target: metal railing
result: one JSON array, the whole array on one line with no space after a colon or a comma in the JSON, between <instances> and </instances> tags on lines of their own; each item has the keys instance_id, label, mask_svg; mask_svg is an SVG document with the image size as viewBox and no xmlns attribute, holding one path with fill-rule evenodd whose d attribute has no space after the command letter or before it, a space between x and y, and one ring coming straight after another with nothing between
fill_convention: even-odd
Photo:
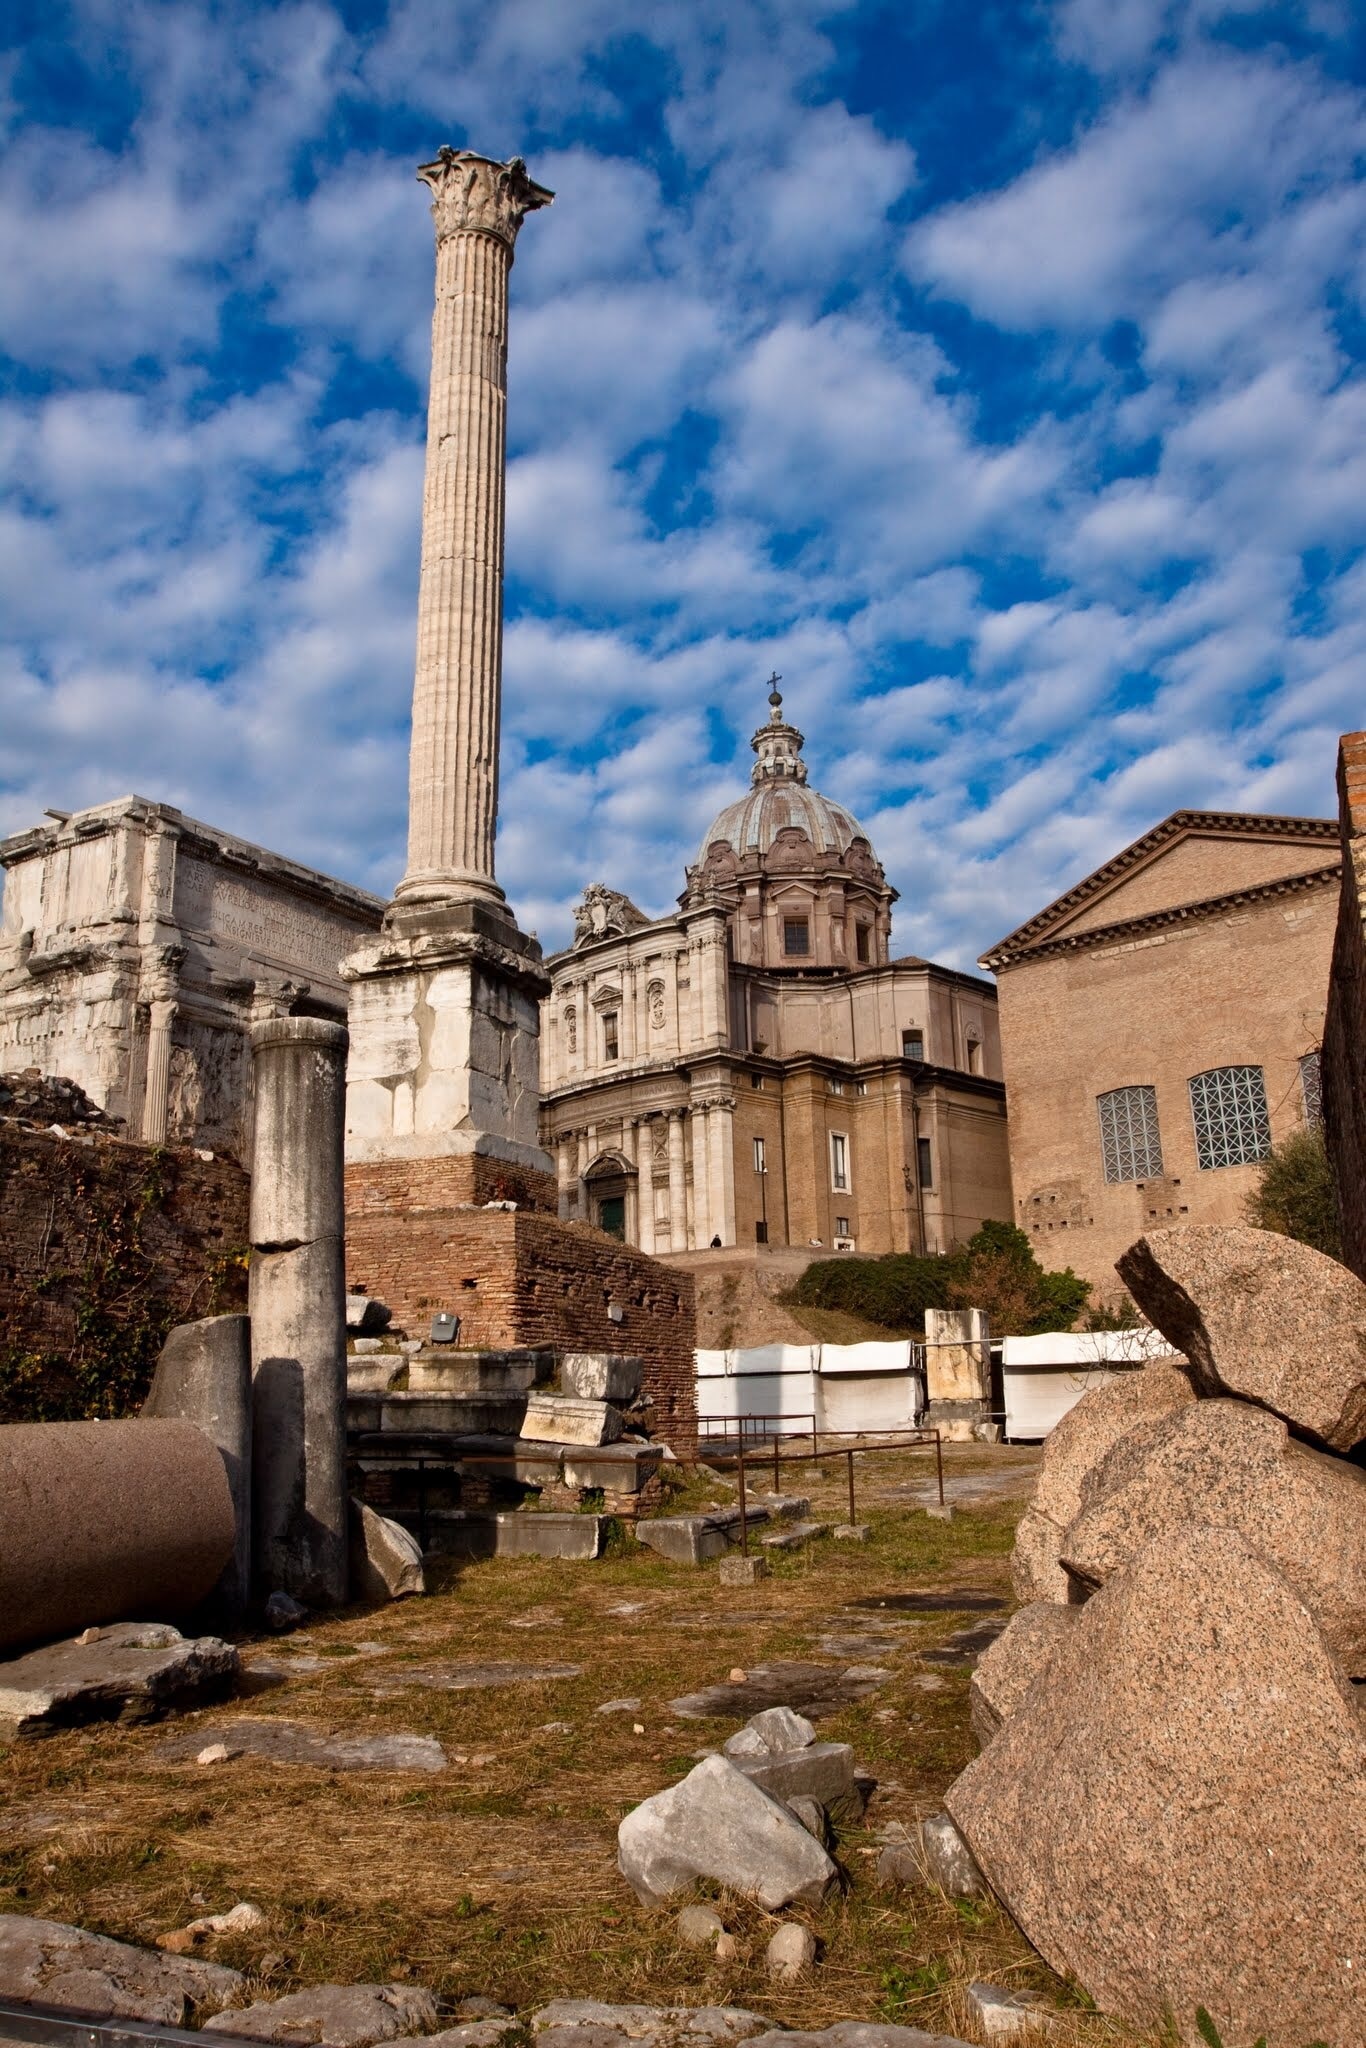
<instances>
[{"instance_id":1,"label":"metal railing","mask_svg":"<svg viewBox=\"0 0 1366 2048\"><path fill-rule=\"evenodd\" d=\"M746 1451L745 1430L739 1430L734 1453L721 1453L723 1460L735 1463L737 1471L742 1553L748 1554L747 1476L758 1467L772 1464L774 1493L779 1491L782 1464L819 1464L823 1459L842 1456L846 1460L850 1525L857 1523L854 1459L857 1455L935 1449L938 1504L944 1506L942 1441L939 1430L912 1428L886 1433L870 1442L866 1432L819 1430L813 1417L810 1431L788 1431L789 1438L811 1434L812 1450L782 1450L783 1439L775 1434L772 1449ZM798 1418L730 1418L732 1425L752 1420L792 1421Z\"/></svg>"}]
</instances>

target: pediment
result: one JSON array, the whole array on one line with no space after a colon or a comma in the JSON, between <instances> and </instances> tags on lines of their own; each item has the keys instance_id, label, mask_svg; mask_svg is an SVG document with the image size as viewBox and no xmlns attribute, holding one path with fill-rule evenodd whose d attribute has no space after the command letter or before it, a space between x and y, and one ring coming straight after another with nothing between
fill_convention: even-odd
<instances>
[{"instance_id":1,"label":"pediment","mask_svg":"<svg viewBox=\"0 0 1366 2048\"><path fill-rule=\"evenodd\" d=\"M1340 852L1335 821L1240 814L1184 812L1173 815L1046 907L984 955L981 965L997 967L1055 943L1075 941L1123 925L1227 901L1231 897L1333 870Z\"/></svg>"}]
</instances>

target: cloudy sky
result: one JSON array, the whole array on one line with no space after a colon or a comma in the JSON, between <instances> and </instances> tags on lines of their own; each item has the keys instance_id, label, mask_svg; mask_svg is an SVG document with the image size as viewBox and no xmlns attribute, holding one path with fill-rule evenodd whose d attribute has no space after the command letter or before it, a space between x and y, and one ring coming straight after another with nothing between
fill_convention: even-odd
<instances>
[{"instance_id":1,"label":"cloudy sky","mask_svg":"<svg viewBox=\"0 0 1366 2048\"><path fill-rule=\"evenodd\" d=\"M385 894L401 872L433 244L415 166L444 142L527 159L558 200L523 228L513 278L501 877L524 924L560 944L582 884L601 877L661 912L714 811L744 786L770 669L778 669L817 784L857 811L900 892L896 945L961 964L1167 812L1183 805L1329 814L1336 735L1366 723L1366 15L1358 0L653 0L285 0L257 8L227 0L11 0L0 78L0 830L135 789Z\"/></svg>"}]
</instances>

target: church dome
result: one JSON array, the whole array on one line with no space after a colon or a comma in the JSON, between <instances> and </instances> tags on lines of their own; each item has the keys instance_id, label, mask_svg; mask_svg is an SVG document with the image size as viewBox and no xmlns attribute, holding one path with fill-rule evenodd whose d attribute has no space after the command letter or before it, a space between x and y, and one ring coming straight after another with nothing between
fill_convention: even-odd
<instances>
[{"instance_id":1,"label":"church dome","mask_svg":"<svg viewBox=\"0 0 1366 2048\"><path fill-rule=\"evenodd\" d=\"M751 743L757 757L749 793L723 808L702 839L696 865L705 865L709 848L720 840L728 843L737 857L768 856L782 831L794 828L807 836L817 854L841 856L859 839L868 844L867 834L847 809L808 786L806 764L801 755L804 735L782 718L782 699L775 686L769 700L772 708L769 721L755 733Z\"/></svg>"}]
</instances>

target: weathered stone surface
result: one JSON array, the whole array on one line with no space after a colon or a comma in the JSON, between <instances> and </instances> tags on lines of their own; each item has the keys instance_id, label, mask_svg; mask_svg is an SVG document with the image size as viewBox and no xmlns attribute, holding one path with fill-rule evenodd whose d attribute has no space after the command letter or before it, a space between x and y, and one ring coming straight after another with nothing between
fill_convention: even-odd
<instances>
[{"instance_id":1,"label":"weathered stone surface","mask_svg":"<svg viewBox=\"0 0 1366 2048\"><path fill-rule=\"evenodd\" d=\"M377 1674L374 1684L376 1692L391 1693L415 1687L438 1691L455 1692L544 1683L580 1675L582 1667L575 1664L535 1664L507 1661L461 1663L455 1660L437 1660L423 1665L399 1665Z\"/></svg>"},{"instance_id":2,"label":"weathered stone surface","mask_svg":"<svg viewBox=\"0 0 1366 2048\"><path fill-rule=\"evenodd\" d=\"M721 1557L727 1552L729 1545L726 1529L706 1516L687 1516L683 1517L653 1518L637 1521L635 1529L637 1540L671 1561L695 1565Z\"/></svg>"},{"instance_id":3,"label":"weathered stone surface","mask_svg":"<svg viewBox=\"0 0 1366 2048\"><path fill-rule=\"evenodd\" d=\"M739 1892L753 1895L769 1912L793 1901L818 1905L838 1875L832 1860L785 1806L764 1791L727 1759L713 1755L700 1763L680 1783L644 1801L622 1821L618 1836L620 1869L644 1903L658 1903L700 1877L709 1877Z\"/></svg>"},{"instance_id":4,"label":"weathered stone surface","mask_svg":"<svg viewBox=\"0 0 1366 2048\"><path fill-rule=\"evenodd\" d=\"M724 1753L734 1758L761 1755L773 1755L806 1748L816 1741L816 1730L810 1721L787 1706L779 1705L754 1714L744 1727L723 1744Z\"/></svg>"},{"instance_id":5,"label":"weathered stone surface","mask_svg":"<svg viewBox=\"0 0 1366 2048\"><path fill-rule=\"evenodd\" d=\"M721 1557L718 1569L719 1582L724 1586L745 1587L758 1583L769 1576L770 1566L765 1558L751 1554L732 1554Z\"/></svg>"},{"instance_id":6,"label":"weathered stone surface","mask_svg":"<svg viewBox=\"0 0 1366 2048\"><path fill-rule=\"evenodd\" d=\"M1070 1597L1067 1577L1059 1562L1062 1533L1082 1509L1082 1481L1122 1437L1146 1424L1160 1420L1175 1409L1193 1403L1196 1395L1185 1373L1171 1366L1148 1366L1116 1378L1082 1396L1046 1440L1033 1498L1020 1522L1012 1562L1013 1588L1022 1606L1043 1599L1066 1603Z\"/></svg>"},{"instance_id":7,"label":"weathered stone surface","mask_svg":"<svg viewBox=\"0 0 1366 2048\"><path fill-rule=\"evenodd\" d=\"M817 1943L809 1929L797 1922L789 1922L780 1927L770 1939L765 1952L765 1968L768 1975L778 1982L793 1982L815 1964Z\"/></svg>"},{"instance_id":8,"label":"weathered stone surface","mask_svg":"<svg viewBox=\"0 0 1366 2048\"><path fill-rule=\"evenodd\" d=\"M350 1574L352 1598L379 1602L426 1593L422 1549L408 1531L353 1497L350 1503Z\"/></svg>"},{"instance_id":9,"label":"weathered stone surface","mask_svg":"<svg viewBox=\"0 0 1366 2048\"><path fill-rule=\"evenodd\" d=\"M236 1971L197 1960L168 1956L89 1933L69 1925L17 1915L0 1915L0 1997L102 2017L128 2018L181 2026L194 2006L220 2004L238 1990L243 1980Z\"/></svg>"},{"instance_id":10,"label":"weathered stone surface","mask_svg":"<svg viewBox=\"0 0 1366 2048\"><path fill-rule=\"evenodd\" d=\"M607 1401L533 1391L528 1396L520 1433L521 1439L560 1445L598 1446L616 1441L622 1434L623 1424L620 1412Z\"/></svg>"},{"instance_id":11,"label":"weathered stone surface","mask_svg":"<svg viewBox=\"0 0 1366 2048\"><path fill-rule=\"evenodd\" d=\"M0 1429L0 1648L11 1648L133 1616L162 1618L188 1613L210 1593L233 1554L236 1532L231 1492L220 1451L198 1427L182 1419L131 1420L7 1425Z\"/></svg>"},{"instance_id":12,"label":"weathered stone surface","mask_svg":"<svg viewBox=\"0 0 1366 2048\"><path fill-rule=\"evenodd\" d=\"M252 1903L243 1901L224 1913L199 1917L180 1928L156 1937L156 1947L163 1952L173 1954L193 1954L226 1936L253 1932L266 1928L267 1916Z\"/></svg>"},{"instance_id":13,"label":"weathered stone surface","mask_svg":"<svg viewBox=\"0 0 1366 2048\"><path fill-rule=\"evenodd\" d=\"M560 1358L560 1376L565 1393L582 1399L628 1404L636 1400L640 1392L644 1363L640 1357L608 1354L566 1353Z\"/></svg>"},{"instance_id":14,"label":"weathered stone surface","mask_svg":"<svg viewBox=\"0 0 1366 2048\"><path fill-rule=\"evenodd\" d=\"M970 1709L973 1728L983 1748L1027 1692L1060 1643L1069 1636L1080 1609L1042 1599L1020 1610L979 1659L973 1674L970 1690Z\"/></svg>"},{"instance_id":15,"label":"weathered stone surface","mask_svg":"<svg viewBox=\"0 0 1366 2048\"><path fill-rule=\"evenodd\" d=\"M829 1811L845 1817L861 1809L855 1785L854 1756L851 1745L835 1743L813 1743L805 1748L759 1756L737 1756L730 1759L751 1781L785 1803L799 1796L812 1797Z\"/></svg>"},{"instance_id":16,"label":"weathered stone surface","mask_svg":"<svg viewBox=\"0 0 1366 2048\"><path fill-rule=\"evenodd\" d=\"M952 1633L939 1645L917 1652L923 1662L960 1668L972 1668L1003 1631L1006 1624L1004 1618L984 1620Z\"/></svg>"},{"instance_id":17,"label":"weathered stone surface","mask_svg":"<svg viewBox=\"0 0 1366 2048\"><path fill-rule=\"evenodd\" d=\"M435 1738L405 1734L374 1736L343 1736L309 1724L281 1719L243 1718L207 1727L163 1745L158 1754L167 1761L193 1760L206 1745L224 1744L232 1753L249 1755L284 1764L310 1765L335 1770L371 1769L395 1772L439 1772L446 1767L445 1752Z\"/></svg>"},{"instance_id":18,"label":"weathered stone surface","mask_svg":"<svg viewBox=\"0 0 1366 2048\"><path fill-rule=\"evenodd\" d=\"M323 1985L219 2015L205 2023L205 2029L245 2039L294 2044L326 2044L326 2048L372 2048L374 2044L436 2028L439 2016L433 1996L423 1988L396 1984L359 1984L346 1986Z\"/></svg>"},{"instance_id":19,"label":"weathered stone surface","mask_svg":"<svg viewBox=\"0 0 1366 2048\"><path fill-rule=\"evenodd\" d=\"M824 1808L819 1801L806 1795L799 1794L789 1798L786 1802L801 1823L822 1845L826 1845L828 1834L828 1819Z\"/></svg>"},{"instance_id":20,"label":"weathered stone surface","mask_svg":"<svg viewBox=\"0 0 1366 2048\"><path fill-rule=\"evenodd\" d=\"M1150 2026L1170 2007L1182 2042L1196 2044L1195 2007L1206 2006L1230 2048L1245 2048L1264 2030L1288 2041L1331 2040L1336 2048L1366 2045L1366 2006L1360 1986L1361 1929L1366 1925L1366 1733L1354 1696L1305 1605L1239 1534L1228 1529L1187 1528L1151 1544L1082 1608L1068 1644L1050 1661L1048 1685L1034 1688L947 1793L948 1809L1013 1918L1056 1970L1074 1974L1105 2012Z\"/></svg>"},{"instance_id":21,"label":"weathered stone surface","mask_svg":"<svg viewBox=\"0 0 1366 2048\"><path fill-rule=\"evenodd\" d=\"M1342 1453L1366 1438L1366 1285L1345 1266L1306 1245L1276 1233L1241 1227L1198 1226L1155 1232L1139 1240L1117 1263L1118 1271L1148 1319L1189 1359L1193 1381L1203 1395L1231 1394L1271 1409L1296 1430Z\"/></svg>"},{"instance_id":22,"label":"weathered stone surface","mask_svg":"<svg viewBox=\"0 0 1366 2048\"><path fill-rule=\"evenodd\" d=\"M760 1540L765 1548L787 1551L798 1549L815 1540L830 1533L830 1525L812 1521L800 1521L762 1536Z\"/></svg>"},{"instance_id":23,"label":"weathered stone surface","mask_svg":"<svg viewBox=\"0 0 1366 2048\"><path fill-rule=\"evenodd\" d=\"M695 1904L682 1909L675 1924L679 1938L689 1946L704 1946L714 1944L726 1931L720 1916L711 1907Z\"/></svg>"},{"instance_id":24,"label":"weathered stone surface","mask_svg":"<svg viewBox=\"0 0 1366 2048\"><path fill-rule=\"evenodd\" d=\"M821 2031L776 2030L754 2037L755 2048L968 2048L959 2038L929 2034L917 2028L871 2022L841 2021Z\"/></svg>"},{"instance_id":25,"label":"weathered stone surface","mask_svg":"<svg viewBox=\"0 0 1366 2048\"><path fill-rule=\"evenodd\" d=\"M0 1738L36 1736L94 1720L142 1721L222 1699L230 1693L240 1665L237 1649L214 1636L188 1640L168 1624L121 1623L85 1633L90 1638L50 1645L0 1664Z\"/></svg>"},{"instance_id":26,"label":"weathered stone surface","mask_svg":"<svg viewBox=\"0 0 1366 2048\"><path fill-rule=\"evenodd\" d=\"M215 1590L228 1617L238 1617L247 1604L250 1588L251 1490L251 1383L249 1321L245 1315L223 1315L178 1325L171 1330L159 1355L150 1390L141 1412L144 1417L181 1419L197 1425L217 1447L222 1458L232 1499L236 1533L233 1553Z\"/></svg>"},{"instance_id":27,"label":"weathered stone surface","mask_svg":"<svg viewBox=\"0 0 1366 2048\"><path fill-rule=\"evenodd\" d=\"M1104 1584L1149 1543L1192 1523L1236 1528L1304 1600L1349 1676L1366 1677L1366 1470L1292 1440L1283 1421L1266 1410L1238 1400L1202 1400L1134 1438L1123 1440L1087 1481L1085 1508L1063 1537L1062 1563L1091 1589Z\"/></svg>"}]
</instances>

